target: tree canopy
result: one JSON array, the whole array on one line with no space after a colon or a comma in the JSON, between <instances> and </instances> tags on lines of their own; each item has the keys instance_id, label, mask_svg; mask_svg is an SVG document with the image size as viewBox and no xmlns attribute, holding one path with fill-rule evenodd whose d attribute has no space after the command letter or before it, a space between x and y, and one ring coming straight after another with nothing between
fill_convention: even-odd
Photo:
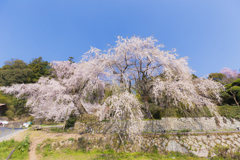
<instances>
[{"instance_id":1,"label":"tree canopy","mask_svg":"<svg viewBox=\"0 0 240 160\"><path fill-rule=\"evenodd\" d=\"M10 60L12 61L6 61L4 66L0 69L0 86L10 86L10 85L18 83L19 84L23 83L27 83L30 81L30 77L29 77L32 73L33 71L30 69L29 69L27 64L21 60L15 59Z\"/></svg>"},{"instance_id":2,"label":"tree canopy","mask_svg":"<svg viewBox=\"0 0 240 160\"><path fill-rule=\"evenodd\" d=\"M226 90L221 94L221 96L223 99L223 103L226 103L231 105L235 103L235 104L239 105L240 101L240 78L236 80L229 84L225 85Z\"/></svg>"},{"instance_id":3,"label":"tree canopy","mask_svg":"<svg viewBox=\"0 0 240 160\"><path fill-rule=\"evenodd\" d=\"M28 68L32 70L32 74L29 75L30 80L28 80L32 83L33 83L37 82L40 77L45 76L49 76L50 74L50 68L49 63L48 61L44 61L41 57L33 59L28 65Z\"/></svg>"},{"instance_id":4,"label":"tree canopy","mask_svg":"<svg viewBox=\"0 0 240 160\"><path fill-rule=\"evenodd\" d=\"M44 76L48 76L50 75L51 67L49 66L49 62L43 60L42 57L38 57L40 58L35 58L28 64L21 60L17 59L11 59L10 61L6 61L4 66L1 68L0 69L0 86L9 86L13 84L29 83L33 83L37 82L40 77Z\"/></svg>"},{"instance_id":5,"label":"tree canopy","mask_svg":"<svg viewBox=\"0 0 240 160\"><path fill-rule=\"evenodd\" d=\"M209 73L208 79L212 79L217 82L222 82L223 84L223 80L227 78L227 76L225 74L221 73L211 73L210 75Z\"/></svg>"}]
</instances>

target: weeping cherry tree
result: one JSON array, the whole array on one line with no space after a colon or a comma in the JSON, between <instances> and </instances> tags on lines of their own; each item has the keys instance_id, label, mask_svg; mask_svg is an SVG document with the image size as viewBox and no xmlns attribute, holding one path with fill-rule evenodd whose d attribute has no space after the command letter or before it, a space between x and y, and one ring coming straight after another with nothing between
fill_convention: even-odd
<instances>
[{"instance_id":1,"label":"weeping cherry tree","mask_svg":"<svg viewBox=\"0 0 240 160\"><path fill-rule=\"evenodd\" d=\"M152 37L142 38L137 37L123 38L119 36L115 46L111 46L106 50L102 51L93 47L88 53L94 53L98 55L102 55L102 61L104 61L107 69L107 72L110 76L111 81L118 83L121 89L130 93L138 91L144 99L144 107L146 112L147 118L152 118L149 108L148 97L152 97L157 105L165 106L165 108L171 105L178 107L182 104L190 108L201 108L204 106L208 106L214 112L215 105L212 97L220 103L219 91L224 89L222 85L211 80L202 78L194 79L192 77L193 70L188 66L187 57L178 58L178 56L175 49L166 51L161 48L165 47L161 44L157 44L157 40Z\"/></svg>"}]
</instances>

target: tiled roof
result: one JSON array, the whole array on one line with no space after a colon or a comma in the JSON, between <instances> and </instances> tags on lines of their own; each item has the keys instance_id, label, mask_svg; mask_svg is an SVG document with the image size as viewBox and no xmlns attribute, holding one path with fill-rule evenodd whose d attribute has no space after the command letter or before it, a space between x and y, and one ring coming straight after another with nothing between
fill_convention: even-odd
<instances>
[{"instance_id":1,"label":"tiled roof","mask_svg":"<svg viewBox=\"0 0 240 160\"><path fill-rule=\"evenodd\" d=\"M0 104L0 107L6 105L4 104Z\"/></svg>"}]
</instances>

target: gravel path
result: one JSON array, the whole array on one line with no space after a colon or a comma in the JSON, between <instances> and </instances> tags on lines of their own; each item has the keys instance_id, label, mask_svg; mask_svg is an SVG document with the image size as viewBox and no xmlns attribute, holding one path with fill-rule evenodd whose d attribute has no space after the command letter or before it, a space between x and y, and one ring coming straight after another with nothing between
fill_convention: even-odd
<instances>
[{"instance_id":1,"label":"gravel path","mask_svg":"<svg viewBox=\"0 0 240 160\"><path fill-rule=\"evenodd\" d=\"M26 129L14 128L10 128L0 127L0 142L4 141L5 140L9 140L19 133L24 131Z\"/></svg>"}]
</instances>

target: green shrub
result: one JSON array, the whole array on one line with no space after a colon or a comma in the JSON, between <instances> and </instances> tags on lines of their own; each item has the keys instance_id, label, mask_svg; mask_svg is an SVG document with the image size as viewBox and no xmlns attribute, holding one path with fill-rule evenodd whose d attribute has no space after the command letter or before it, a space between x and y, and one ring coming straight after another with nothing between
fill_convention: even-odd
<instances>
[{"instance_id":1,"label":"green shrub","mask_svg":"<svg viewBox=\"0 0 240 160\"><path fill-rule=\"evenodd\" d=\"M158 106L157 106L153 103L149 103L149 109L154 119L161 119L162 115L162 109Z\"/></svg>"},{"instance_id":2,"label":"green shrub","mask_svg":"<svg viewBox=\"0 0 240 160\"><path fill-rule=\"evenodd\" d=\"M226 160L224 159L230 159L228 160L233 159L237 159L239 160L240 158L239 147L238 150L234 152L230 150L230 147L225 147L218 145L214 147L214 151L216 155L213 159L215 160L216 159L222 159Z\"/></svg>"},{"instance_id":3,"label":"green shrub","mask_svg":"<svg viewBox=\"0 0 240 160\"><path fill-rule=\"evenodd\" d=\"M6 94L2 94L4 93L0 91L0 103L5 104L6 104L7 108L6 112L5 113L4 111L2 116L6 116L10 119L12 120L15 117L29 115L28 112L29 109L25 107L26 101L26 99L22 99L20 98L18 99L12 95Z\"/></svg>"},{"instance_id":4,"label":"green shrub","mask_svg":"<svg viewBox=\"0 0 240 160\"><path fill-rule=\"evenodd\" d=\"M219 112L220 115L225 117L227 118L231 118L240 119L240 106L233 106L226 105L222 106L218 106Z\"/></svg>"},{"instance_id":5,"label":"green shrub","mask_svg":"<svg viewBox=\"0 0 240 160\"><path fill-rule=\"evenodd\" d=\"M232 86L240 86L240 78L238 79L234 81L233 80Z\"/></svg>"},{"instance_id":6,"label":"green shrub","mask_svg":"<svg viewBox=\"0 0 240 160\"><path fill-rule=\"evenodd\" d=\"M179 131L181 132L191 132L191 129L183 129L181 130Z\"/></svg>"},{"instance_id":7,"label":"green shrub","mask_svg":"<svg viewBox=\"0 0 240 160\"><path fill-rule=\"evenodd\" d=\"M74 141L76 139L72 138L67 139L70 141Z\"/></svg>"},{"instance_id":8,"label":"green shrub","mask_svg":"<svg viewBox=\"0 0 240 160\"><path fill-rule=\"evenodd\" d=\"M237 97L238 101L240 101L240 92L238 92Z\"/></svg>"},{"instance_id":9,"label":"green shrub","mask_svg":"<svg viewBox=\"0 0 240 160\"><path fill-rule=\"evenodd\" d=\"M226 84L225 87L226 89L230 89L228 88L232 87L232 83L228 84Z\"/></svg>"},{"instance_id":10,"label":"green shrub","mask_svg":"<svg viewBox=\"0 0 240 160\"><path fill-rule=\"evenodd\" d=\"M238 86L234 86L230 88L227 90L227 93L231 94L231 92L235 93L239 93L240 91L240 87Z\"/></svg>"},{"instance_id":11,"label":"green shrub","mask_svg":"<svg viewBox=\"0 0 240 160\"><path fill-rule=\"evenodd\" d=\"M186 107L182 104L181 105L177 107L173 106L166 108L162 108L158 106L154 105L150 103L149 106L150 112L151 112L154 119L161 119L163 117L179 117L177 118L186 117L214 117L207 106L205 106L201 108L196 107L191 109Z\"/></svg>"},{"instance_id":12,"label":"green shrub","mask_svg":"<svg viewBox=\"0 0 240 160\"><path fill-rule=\"evenodd\" d=\"M13 111L9 109L9 110L6 111L6 116L9 118L7 119L13 120L14 116L14 112Z\"/></svg>"},{"instance_id":13,"label":"green shrub","mask_svg":"<svg viewBox=\"0 0 240 160\"><path fill-rule=\"evenodd\" d=\"M240 103L240 78L236 80L229 84L225 85L226 91L222 92L221 94L221 98L223 99L222 103L225 104L233 105L233 104L235 105L236 103L234 99L233 100L233 96L232 93L236 95L237 99L237 101L239 101Z\"/></svg>"},{"instance_id":14,"label":"green shrub","mask_svg":"<svg viewBox=\"0 0 240 160\"><path fill-rule=\"evenodd\" d=\"M77 119L76 115L75 115L73 111L69 116L69 118L66 122L65 128L67 129L74 126L75 123Z\"/></svg>"},{"instance_id":15,"label":"green shrub","mask_svg":"<svg viewBox=\"0 0 240 160\"><path fill-rule=\"evenodd\" d=\"M224 98L222 99L228 100L228 99L232 98L231 95L226 92L224 92L221 94L221 98Z\"/></svg>"},{"instance_id":16,"label":"green shrub","mask_svg":"<svg viewBox=\"0 0 240 160\"><path fill-rule=\"evenodd\" d=\"M34 117L32 116L30 116L29 119L30 122L33 122L34 121Z\"/></svg>"}]
</instances>

